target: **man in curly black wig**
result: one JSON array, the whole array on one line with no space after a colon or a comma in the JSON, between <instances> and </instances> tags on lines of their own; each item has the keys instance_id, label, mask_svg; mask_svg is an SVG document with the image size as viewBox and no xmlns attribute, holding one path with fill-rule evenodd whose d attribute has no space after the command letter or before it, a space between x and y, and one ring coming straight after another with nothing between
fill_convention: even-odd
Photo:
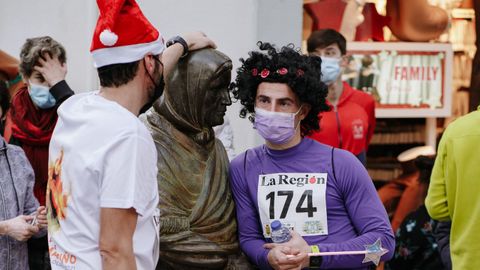
<instances>
[{"instance_id":1,"label":"man in curly black wig","mask_svg":"<svg viewBox=\"0 0 480 270\"><path fill-rule=\"evenodd\" d=\"M255 107L258 102L262 109L266 109L267 101L262 97L258 97L257 89L271 89L279 86L285 90L291 101L283 100L279 107L279 112L297 112L289 110L294 107L298 110L302 107L297 116L301 121L301 135L305 136L319 129L318 114L323 111L328 111L330 107L326 104L327 86L319 79L321 59L302 55L294 49L292 44L282 48L279 53L271 44L258 42L261 50L267 50L268 54L257 52L251 52L249 58L245 60L241 60L243 64L238 71L236 80L233 86L233 94L236 99L240 100L243 107L240 113L240 117L246 117L248 113L255 114ZM255 117L251 115L250 120L254 121Z\"/></svg>"},{"instance_id":2,"label":"man in curly black wig","mask_svg":"<svg viewBox=\"0 0 480 270\"><path fill-rule=\"evenodd\" d=\"M240 245L244 253L261 269L299 269L307 267L366 269L371 265L365 264L362 255L315 257L309 257L306 253L325 251L365 250L365 245L373 244L378 238L390 252L382 256L382 260L391 258L395 246L393 235L386 212L364 167L351 152L334 148L305 137L319 128L318 114L329 109L325 100L327 92L326 85L321 82L320 72L321 61L319 57L310 57L302 55L290 45L277 50L271 44L259 42L260 51L251 52L248 59L241 59L242 64L232 85L234 97L244 105L239 116L244 117L248 115L258 133L266 140L264 145L248 150L234 159L230 165L230 183L236 207ZM294 230L278 235L280 225Z\"/></svg>"}]
</instances>

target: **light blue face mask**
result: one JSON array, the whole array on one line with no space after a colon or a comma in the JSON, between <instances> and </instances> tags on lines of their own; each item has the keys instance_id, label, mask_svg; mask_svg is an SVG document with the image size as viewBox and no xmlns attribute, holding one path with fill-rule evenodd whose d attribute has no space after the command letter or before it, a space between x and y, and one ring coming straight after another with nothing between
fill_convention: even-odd
<instances>
[{"instance_id":1,"label":"light blue face mask","mask_svg":"<svg viewBox=\"0 0 480 270\"><path fill-rule=\"evenodd\" d=\"M321 71L322 75L321 77L321 81L328 85L330 85L336 81L340 74L341 70L339 62L340 62L340 59L328 57L321 57L322 61L321 66Z\"/></svg>"},{"instance_id":2,"label":"light blue face mask","mask_svg":"<svg viewBox=\"0 0 480 270\"><path fill-rule=\"evenodd\" d=\"M42 85L34 84L30 82L29 90L28 90L30 97L35 105L40 108L42 109L46 109L54 107L56 103L56 100L50 92L48 87Z\"/></svg>"}]
</instances>

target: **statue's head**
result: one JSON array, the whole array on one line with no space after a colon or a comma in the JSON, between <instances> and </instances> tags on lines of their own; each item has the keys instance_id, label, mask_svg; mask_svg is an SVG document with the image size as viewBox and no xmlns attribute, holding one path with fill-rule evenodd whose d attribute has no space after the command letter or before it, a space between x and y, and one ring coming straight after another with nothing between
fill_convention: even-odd
<instances>
[{"instance_id":1,"label":"statue's head","mask_svg":"<svg viewBox=\"0 0 480 270\"><path fill-rule=\"evenodd\" d=\"M229 85L230 85L231 77L232 64L229 58L217 51L211 51L216 53L217 60L222 60L219 58L223 58L224 63L216 62L218 63L211 62L216 65L219 64L217 70L207 78L208 84L206 88L205 96L203 102L203 109L204 113L203 122L206 127L211 127L223 124L227 107L232 104L230 96Z\"/></svg>"},{"instance_id":2,"label":"statue's head","mask_svg":"<svg viewBox=\"0 0 480 270\"><path fill-rule=\"evenodd\" d=\"M211 127L223 124L226 109L231 103L229 88L231 77L232 64L230 58L217 50L208 48L192 52L186 57L181 59L165 80L166 86L164 98L158 101L154 106L156 110L179 130L187 134L203 138L200 140L208 140L213 139L213 133Z\"/></svg>"}]
</instances>

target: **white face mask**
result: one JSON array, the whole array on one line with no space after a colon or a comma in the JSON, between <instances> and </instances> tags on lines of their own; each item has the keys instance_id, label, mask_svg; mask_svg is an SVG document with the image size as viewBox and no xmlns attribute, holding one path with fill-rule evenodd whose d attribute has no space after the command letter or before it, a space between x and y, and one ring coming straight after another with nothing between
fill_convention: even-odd
<instances>
[{"instance_id":1,"label":"white face mask","mask_svg":"<svg viewBox=\"0 0 480 270\"><path fill-rule=\"evenodd\" d=\"M341 72L340 63L339 65L340 59L336 58L328 57L321 57L322 61L321 66L321 81L328 85L330 85L336 81L339 76Z\"/></svg>"}]
</instances>

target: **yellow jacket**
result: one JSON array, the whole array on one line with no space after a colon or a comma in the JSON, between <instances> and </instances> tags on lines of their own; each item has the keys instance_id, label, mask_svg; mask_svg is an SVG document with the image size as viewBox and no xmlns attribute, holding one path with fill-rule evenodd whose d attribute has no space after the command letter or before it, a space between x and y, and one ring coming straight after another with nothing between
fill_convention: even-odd
<instances>
[{"instance_id":1,"label":"yellow jacket","mask_svg":"<svg viewBox=\"0 0 480 270\"><path fill-rule=\"evenodd\" d=\"M480 270L480 106L478 110L460 118L450 124L444 133L439 145L436 161L433 169L429 188L425 203L430 216L434 219L443 221L448 220L452 221L450 240L450 245L453 270Z\"/></svg>"}]
</instances>

